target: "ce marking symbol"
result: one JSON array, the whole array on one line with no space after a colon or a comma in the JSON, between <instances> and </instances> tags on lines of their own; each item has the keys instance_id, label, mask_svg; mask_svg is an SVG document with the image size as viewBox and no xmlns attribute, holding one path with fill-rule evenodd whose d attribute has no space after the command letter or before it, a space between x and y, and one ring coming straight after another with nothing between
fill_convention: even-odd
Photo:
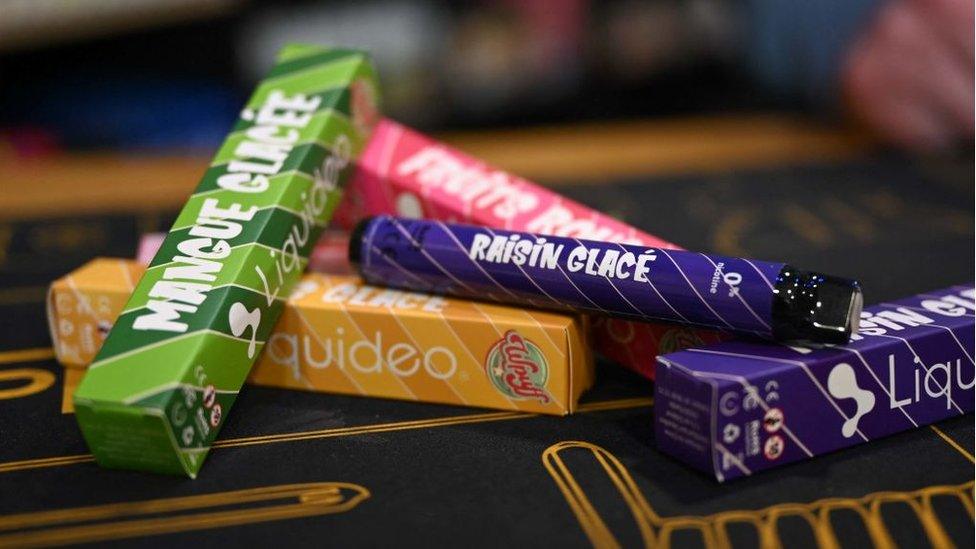
<instances>
[{"instance_id":1,"label":"ce marking symbol","mask_svg":"<svg viewBox=\"0 0 976 549\"><path fill-rule=\"evenodd\" d=\"M722 395L719 401L719 409L724 417L732 417L738 413L742 405L742 398L737 391L728 391ZM779 383L775 380L769 380L764 386L765 397L762 399L767 403L774 403L781 399L779 392ZM761 402L759 398L758 389L750 386L746 391L745 404L745 409L750 410L756 408Z\"/></svg>"}]
</instances>

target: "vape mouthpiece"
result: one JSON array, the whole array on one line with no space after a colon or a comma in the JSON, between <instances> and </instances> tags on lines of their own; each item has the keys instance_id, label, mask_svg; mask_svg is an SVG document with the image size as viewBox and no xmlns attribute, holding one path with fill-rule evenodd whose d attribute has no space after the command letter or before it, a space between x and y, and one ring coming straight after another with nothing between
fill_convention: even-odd
<instances>
[{"instance_id":1,"label":"vape mouthpiece","mask_svg":"<svg viewBox=\"0 0 976 549\"><path fill-rule=\"evenodd\" d=\"M410 290L497 301L538 308L579 311L648 322L669 322L727 331L747 336L801 343L845 344L857 329L862 307L861 289L857 281L799 270L785 263L712 255L694 252L571 238L424 220L379 216L362 221L351 235L349 258L366 282Z\"/></svg>"},{"instance_id":2,"label":"vape mouthpiece","mask_svg":"<svg viewBox=\"0 0 976 549\"><path fill-rule=\"evenodd\" d=\"M780 341L800 341L841 344L847 343L851 335L857 331L863 303L863 298L860 284L854 280L831 276L815 272L801 271L787 265L782 269L775 285L773 307L773 336Z\"/></svg>"}]
</instances>

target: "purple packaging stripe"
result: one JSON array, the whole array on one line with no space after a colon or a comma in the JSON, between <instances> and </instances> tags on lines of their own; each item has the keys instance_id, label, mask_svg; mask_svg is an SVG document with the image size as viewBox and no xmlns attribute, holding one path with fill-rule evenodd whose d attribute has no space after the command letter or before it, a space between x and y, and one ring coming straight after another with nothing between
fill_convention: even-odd
<instances>
[{"instance_id":1,"label":"purple packaging stripe","mask_svg":"<svg viewBox=\"0 0 976 549\"><path fill-rule=\"evenodd\" d=\"M639 320L677 322L771 338L774 285L785 264L605 242L590 241L384 216L371 219L362 232L358 262L362 276L372 283L403 288L551 308L580 310Z\"/></svg>"},{"instance_id":2,"label":"purple packaging stripe","mask_svg":"<svg viewBox=\"0 0 976 549\"><path fill-rule=\"evenodd\" d=\"M824 346L815 349L758 342L730 341L699 349L688 349L659 357L655 390L655 436L659 449L723 481L850 446L973 411L974 387L974 319L976 291L970 286L958 286L870 307L862 312L860 330L845 346Z\"/></svg>"}]
</instances>

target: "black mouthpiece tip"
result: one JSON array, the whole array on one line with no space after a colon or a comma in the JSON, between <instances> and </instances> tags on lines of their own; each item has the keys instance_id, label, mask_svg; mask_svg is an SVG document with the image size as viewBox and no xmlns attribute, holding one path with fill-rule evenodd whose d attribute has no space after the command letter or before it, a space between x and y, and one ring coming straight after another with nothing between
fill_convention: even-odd
<instances>
[{"instance_id":1,"label":"black mouthpiece tip","mask_svg":"<svg viewBox=\"0 0 976 549\"><path fill-rule=\"evenodd\" d=\"M857 330L863 303L863 297L860 284L855 280L798 270L787 265L781 272L776 284L773 308L773 335L777 340L839 344L846 344Z\"/></svg>"}]
</instances>

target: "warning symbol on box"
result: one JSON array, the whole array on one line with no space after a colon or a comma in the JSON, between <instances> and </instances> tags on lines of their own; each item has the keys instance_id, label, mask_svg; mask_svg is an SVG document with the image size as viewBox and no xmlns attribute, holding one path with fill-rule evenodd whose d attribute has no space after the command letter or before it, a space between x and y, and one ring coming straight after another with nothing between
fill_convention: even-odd
<instances>
[{"instance_id":1,"label":"warning symbol on box","mask_svg":"<svg viewBox=\"0 0 976 549\"><path fill-rule=\"evenodd\" d=\"M765 414L763 421L764 429L769 433L775 433L783 426L784 420L784 416L782 410L778 408L770 408Z\"/></svg>"},{"instance_id":2,"label":"warning symbol on box","mask_svg":"<svg viewBox=\"0 0 976 549\"><path fill-rule=\"evenodd\" d=\"M785 442L779 435L771 435L766 441L764 445L764 455L769 460L774 460L779 458L782 454L784 450Z\"/></svg>"}]
</instances>

